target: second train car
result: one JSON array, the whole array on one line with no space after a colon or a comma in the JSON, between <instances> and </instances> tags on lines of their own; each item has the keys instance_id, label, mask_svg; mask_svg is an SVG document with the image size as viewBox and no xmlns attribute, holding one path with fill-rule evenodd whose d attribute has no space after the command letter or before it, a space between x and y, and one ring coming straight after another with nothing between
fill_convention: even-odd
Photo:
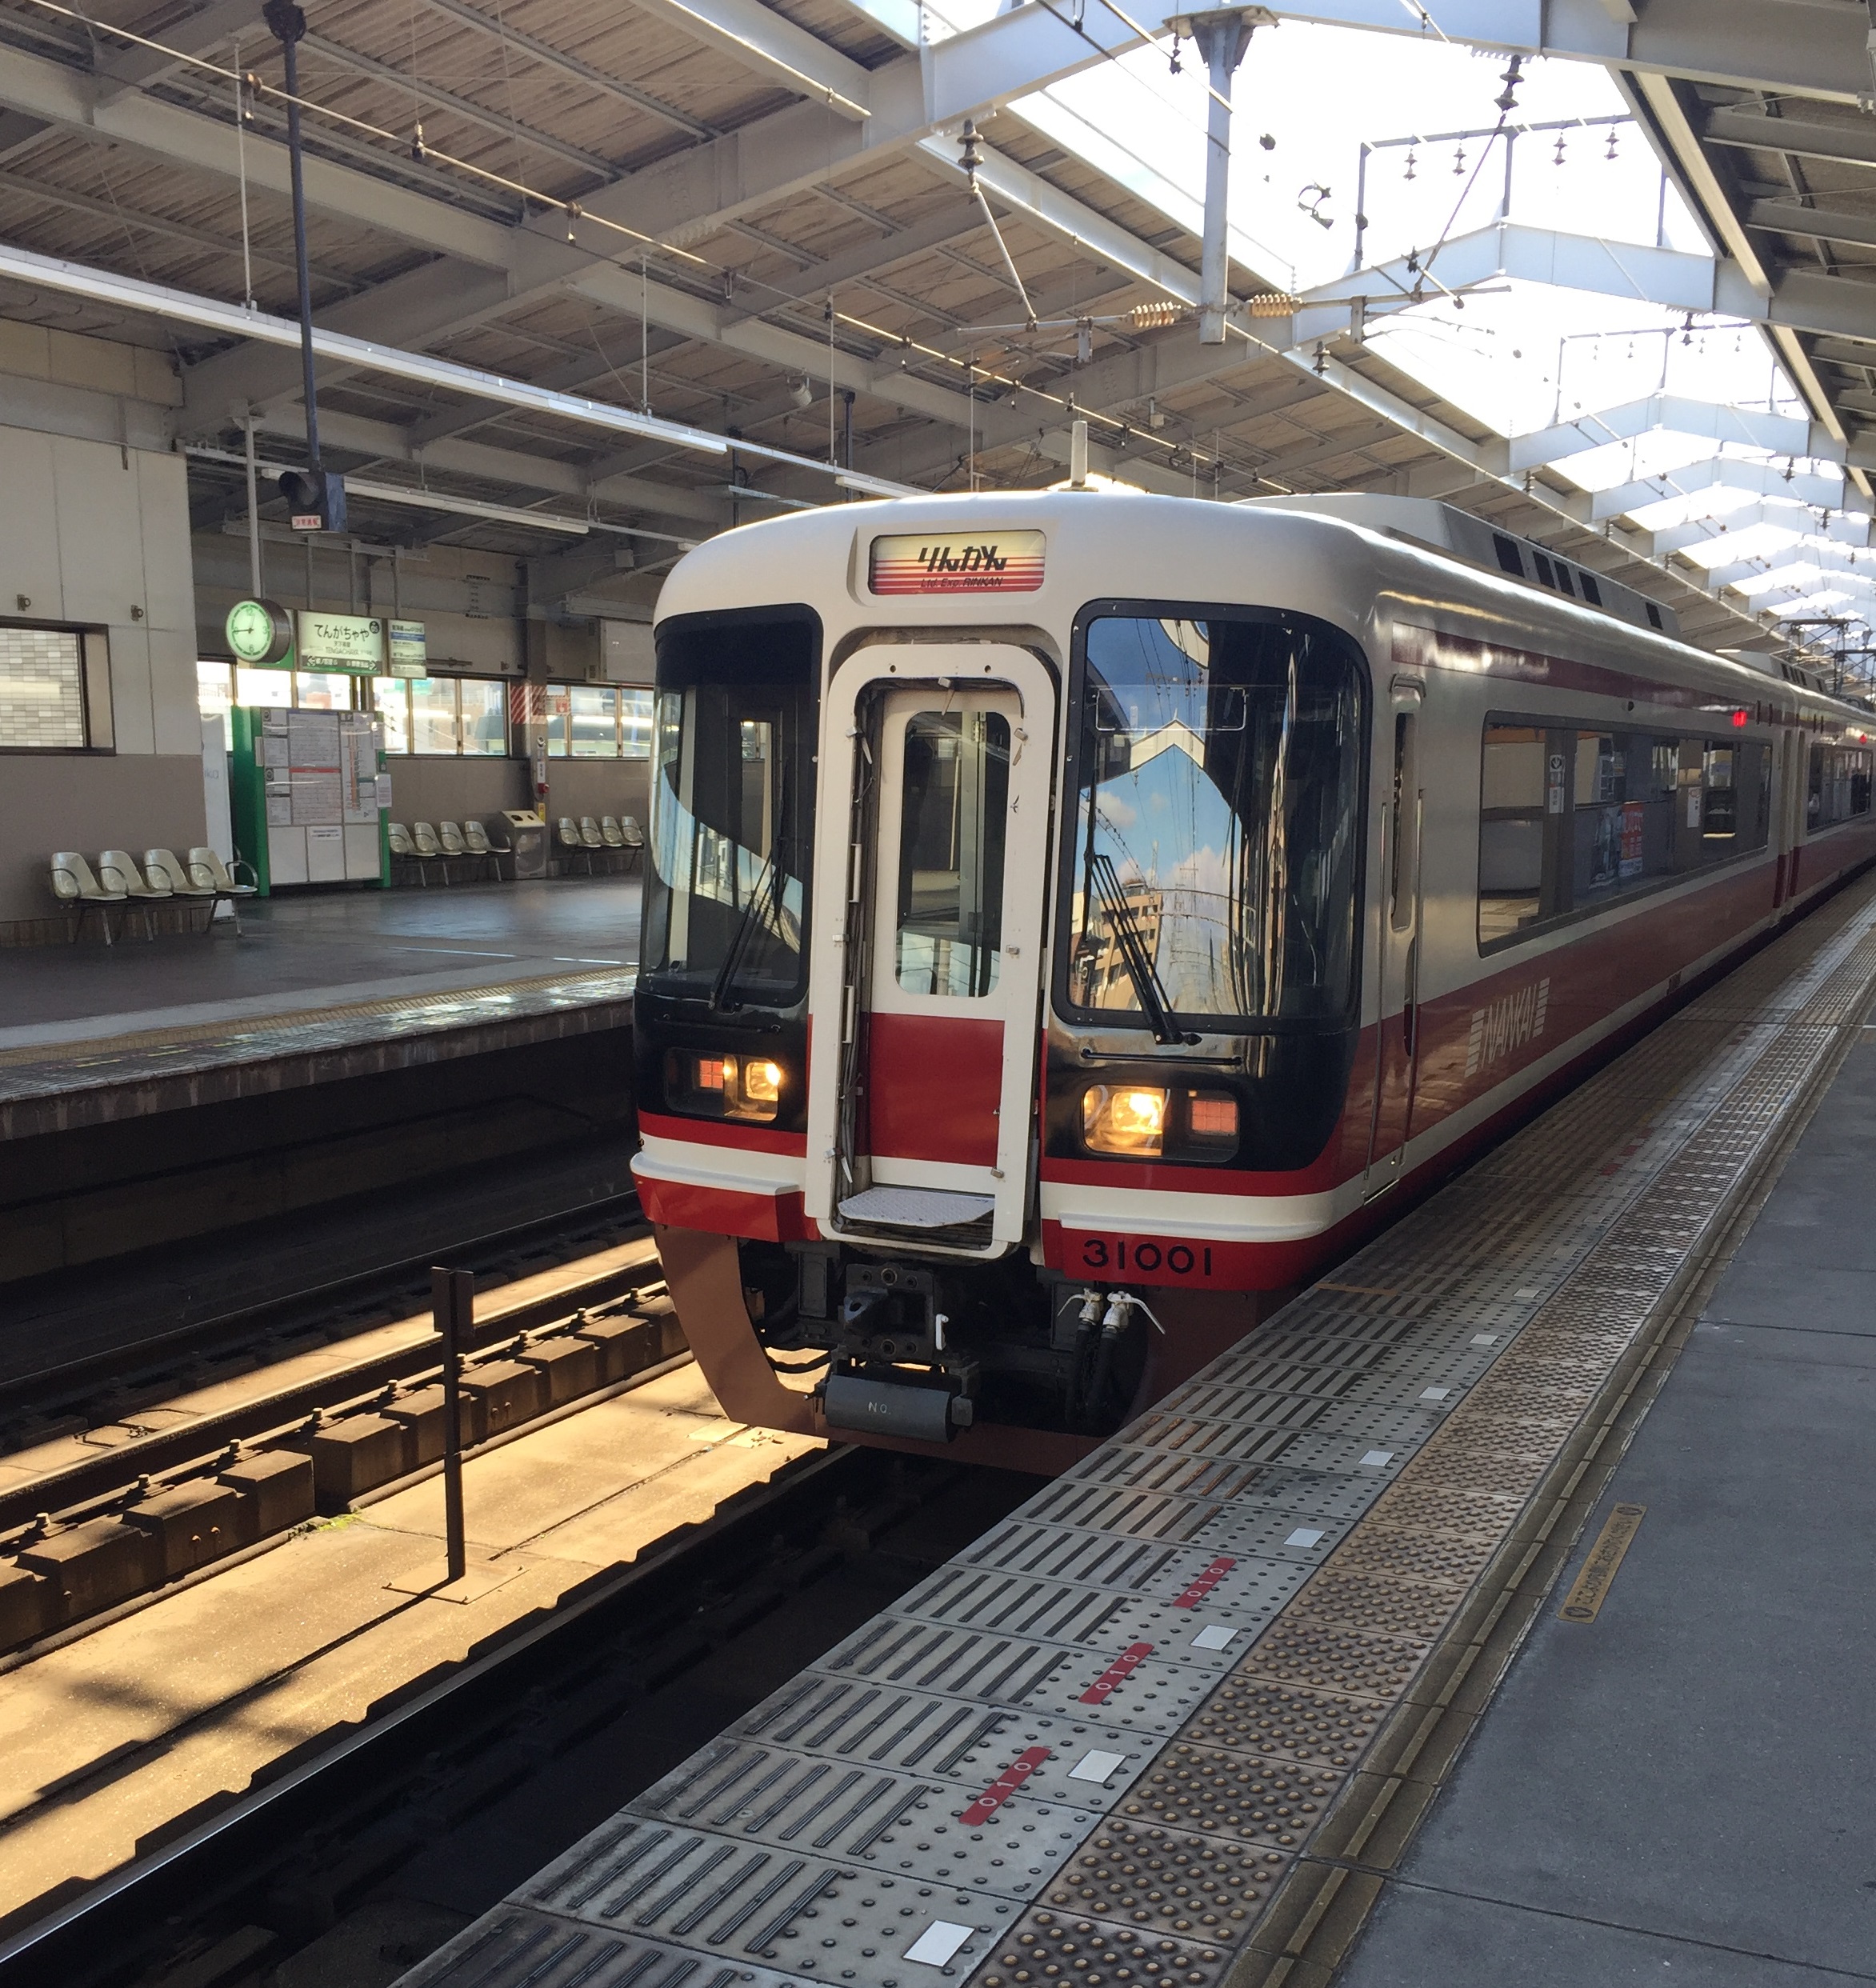
<instances>
[{"instance_id":1,"label":"second train car","mask_svg":"<svg viewBox=\"0 0 1876 1988\"><path fill-rule=\"evenodd\" d=\"M1682 643L1669 611L1611 580L1438 502L1364 496L1221 504L1061 489L835 506L732 531L685 557L660 599L647 888L635 1013L640 1187L685 1331L726 1412L746 1422L1057 1470L1229 1344L1400 1205L1876 851L1869 710L1764 658L1714 656Z\"/></svg>"}]
</instances>

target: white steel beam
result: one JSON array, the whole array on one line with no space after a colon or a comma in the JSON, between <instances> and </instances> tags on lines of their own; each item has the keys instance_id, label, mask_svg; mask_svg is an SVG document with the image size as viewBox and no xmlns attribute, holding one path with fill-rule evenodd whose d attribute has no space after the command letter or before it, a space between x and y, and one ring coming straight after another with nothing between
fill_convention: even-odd
<instances>
[{"instance_id":1,"label":"white steel beam","mask_svg":"<svg viewBox=\"0 0 1876 1988\"><path fill-rule=\"evenodd\" d=\"M729 56L765 82L796 92L825 105L838 117L860 122L871 116L870 73L823 40L757 0L636 0L640 8Z\"/></svg>"},{"instance_id":2,"label":"white steel beam","mask_svg":"<svg viewBox=\"0 0 1876 1988\"><path fill-rule=\"evenodd\" d=\"M1698 546L1722 547L1726 539L1761 525L1792 532L1806 540L1826 538L1834 542L1861 548L1870 543L1870 520L1862 513L1838 513L1822 524L1807 506L1760 502L1717 518L1693 518L1681 525L1652 532L1655 554L1662 556Z\"/></svg>"},{"instance_id":3,"label":"white steel beam","mask_svg":"<svg viewBox=\"0 0 1876 1988\"><path fill-rule=\"evenodd\" d=\"M1615 442L1660 430L1802 458L1841 462L1844 448L1817 423L1762 410L1730 407L1670 394L1658 394L1614 407L1586 414L1566 423L1511 438L1508 465L1514 473L1545 466Z\"/></svg>"},{"instance_id":4,"label":"white steel beam","mask_svg":"<svg viewBox=\"0 0 1876 1988\"><path fill-rule=\"evenodd\" d=\"M575 423L666 443L674 448L714 456L724 456L731 445L727 438L683 423L665 421L621 406L557 392L434 358L314 327L313 339L317 354L349 366ZM298 348L301 335L298 323L227 303L0 246L0 276L229 335ZM743 454L823 474L837 474L832 466L754 442L739 440L734 445ZM855 485L884 496L912 494L903 486L862 478Z\"/></svg>"},{"instance_id":5,"label":"white steel beam","mask_svg":"<svg viewBox=\"0 0 1876 1988\"><path fill-rule=\"evenodd\" d=\"M1794 472L1790 475L1774 465L1719 458L1592 493L1590 514L1594 521L1626 516L1646 507L1710 489L1734 490L1769 498L1785 497L1804 504L1836 509L1845 502L1847 493L1842 481L1814 473Z\"/></svg>"}]
</instances>

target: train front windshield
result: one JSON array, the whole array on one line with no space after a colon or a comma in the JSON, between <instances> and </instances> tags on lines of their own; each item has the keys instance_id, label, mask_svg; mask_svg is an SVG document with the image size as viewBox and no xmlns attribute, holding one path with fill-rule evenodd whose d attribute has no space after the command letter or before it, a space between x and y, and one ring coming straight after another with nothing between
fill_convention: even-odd
<instances>
[{"instance_id":1,"label":"train front windshield","mask_svg":"<svg viewBox=\"0 0 1876 1988\"><path fill-rule=\"evenodd\" d=\"M1087 622L1080 676L1077 795L1067 890L1066 1007L1089 1022L1172 1020L1203 1028L1340 1025L1348 1018L1355 991L1362 678L1353 644L1335 630L1298 617L1266 614L1193 620L1115 613Z\"/></svg>"},{"instance_id":2,"label":"train front windshield","mask_svg":"<svg viewBox=\"0 0 1876 1988\"><path fill-rule=\"evenodd\" d=\"M814 794L815 642L812 627L798 621L677 630L660 638L642 978L652 991L724 1008L794 1006L805 994L803 924Z\"/></svg>"}]
</instances>

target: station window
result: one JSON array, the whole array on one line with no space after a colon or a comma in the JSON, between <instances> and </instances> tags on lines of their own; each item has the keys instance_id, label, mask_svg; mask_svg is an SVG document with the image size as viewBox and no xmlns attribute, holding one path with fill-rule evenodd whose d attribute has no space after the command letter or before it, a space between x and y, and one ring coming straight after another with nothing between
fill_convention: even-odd
<instances>
[{"instance_id":1,"label":"station window","mask_svg":"<svg viewBox=\"0 0 1876 1988\"><path fill-rule=\"evenodd\" d=\"M222 718L225 738L231 744L232 735L228 712L234 705L253 707L328 710L346 710L362 707L361 679L350 673L295 671L283 669L238 667L223 662L198 660L197 674L199 709L203 718Z\"/></svg>"},{"instance_id":2,"label":"station window","mask_svg":"<svg viewBox=\"0 0 1876 1988\"><path fill-rule=\"evenodd\" d=\"M648 759L650 755L653 693L648 687L561 685L547 686L546 713L550 758Z\"/></svg>"},{"instance_id":3,"label":"station window","mask_svg":"<svg viewBox=\"0 0 1876 1988\"><path fill-rule=\"evenodd\" d=\"M502 679L438 676L418 678L382 678L372 679L373 706L385 723L386 754L437 757L506 757L510 752L507 716L509 685Z\"/></svg>"},{"instance_id":4,"label":"station window","mask_svg":"<svg viewBox=\"0 0 1876 1988\"><path fill-rule=\"evenodd\" d=\"M1573 726L1555 721L1492 716L1484 726L1477 923L1481 950L1494 950L1526 934L1654 887L1701 867L1765 847L1770 816L1770 753L1762 742L1703 738Z\"/></svg>"},{"instance_id":5,"label":"station window","mask_svg":"<svg viewBox=\"0 0 1876 1988\"><path fill-rule=\"evenodd\" d=\"M103 636L78 630L0 626L0 750L15 751L73 751L110 745L108 654Z\"/></svg>"}]
</instances>

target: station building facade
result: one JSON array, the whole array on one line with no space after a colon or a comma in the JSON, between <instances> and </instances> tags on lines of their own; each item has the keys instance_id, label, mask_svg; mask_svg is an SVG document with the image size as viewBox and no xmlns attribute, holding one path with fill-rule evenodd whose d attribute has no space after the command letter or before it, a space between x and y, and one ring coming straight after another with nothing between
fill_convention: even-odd
<instances>
[{"instance_id":1,"label":"station building facade","mask_svg":"<svg viewBox=\"0 0 1876 1988\"><path fill-rule=\"evenodd\" d=\"M0 946L64 942L73 926L50 889L54 851L175 850L214 842L211 756L233 703L372 710L383 718L394 819L459 822L535 804L537 772L546 770L548 814L646 816L650 739L650 594L573 614L539 562L446 543L375 542L362 533L313 545L279 525L262 526L263 590L286 608L409 618L423 624L427 674L414 678L239 666L224 632L228 609L252 590L247 523L215 505L192 516L187 459L175 433L182 380L167 349L0 318Z\"/></svg>"}]
</instances>

